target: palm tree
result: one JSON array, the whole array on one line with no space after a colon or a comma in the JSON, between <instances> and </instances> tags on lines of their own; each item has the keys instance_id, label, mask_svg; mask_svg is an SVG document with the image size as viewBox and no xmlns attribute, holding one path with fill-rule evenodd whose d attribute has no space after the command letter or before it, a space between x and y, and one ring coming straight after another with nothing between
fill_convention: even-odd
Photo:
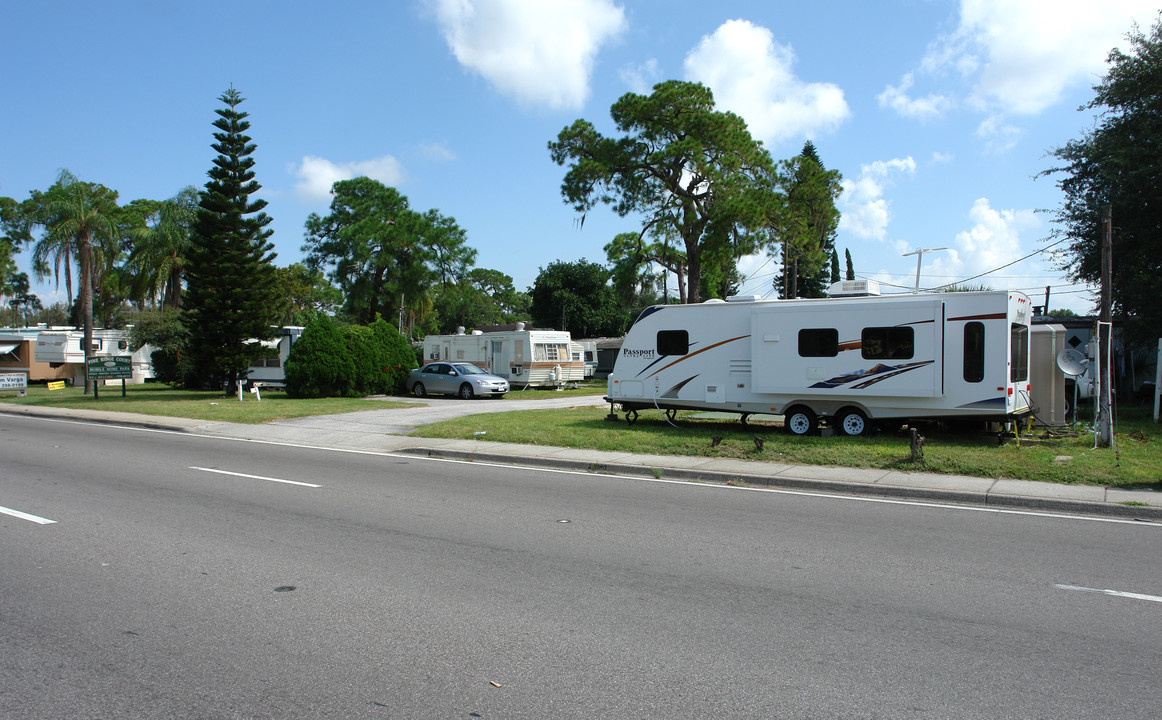
<instances>
[{"instance_id":1,"label":"palm tree","mask_svg":"<svg viewBox=\"0 0 1162 720\"><path fill-rule=\"evenodd\" d=\"M180 309L184 259L189 242L192 223L196 217L199 197L197 189L188 185L172 198L164 202L159 209L156 223L152 226L136 229L131 234L134 246L128 263L147 279L150 291L155 299L160 298L161 309Z\"/></svg>"},{"instance_id":2,"label":"palm tree","mask_svg":"<svg viewBox=\"0 0 1162 720\"><path fill-rule=\"evenodd\" d=\"M79 261L81 285L79 291L83 324L83 348L87 359L91 352L93 333L92 295L93 291L93 256L92 249L94 241L115 237L118 230L113 216L116 209L116 194L98 185L81 182L67 170L61 170L55 187L47 196L50 200L40 221L46 226L47 237L60 248L70 247ZM92 392L91 382L86 375L85 394Z\"/></svg>"}]
</instances>

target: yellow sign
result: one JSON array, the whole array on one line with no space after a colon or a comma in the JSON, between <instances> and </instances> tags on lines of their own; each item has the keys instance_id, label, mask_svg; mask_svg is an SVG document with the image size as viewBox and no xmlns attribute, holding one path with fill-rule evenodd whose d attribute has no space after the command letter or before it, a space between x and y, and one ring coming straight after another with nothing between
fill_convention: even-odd
<instances>
[{"instance_id":1,"label":"yellow sign","mask_svg":"<svg viewBox=\"0 0 1162 720\"><path fill-rule=\"evenodd\" d=\"M51 391L64 389L66 385L66 381L60 380L62 381L47 382L47 389Z\"/></svg>"}]
</instances>

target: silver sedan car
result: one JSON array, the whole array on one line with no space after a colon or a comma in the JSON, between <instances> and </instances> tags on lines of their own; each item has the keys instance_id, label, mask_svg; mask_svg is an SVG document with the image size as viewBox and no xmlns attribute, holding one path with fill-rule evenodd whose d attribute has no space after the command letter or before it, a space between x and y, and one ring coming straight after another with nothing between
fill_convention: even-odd
<instances>
[{"instance_id":1,"label":"silver sedan car","mask_svg":"<svg viewBox=\"0 0 1162 720\"><path fill-rule=\"evenodd\" d=\"M406 389L418 397L423 397L429 394L441 394L456 395L464 399L470 399L477 396L494 397L502 397L509 389L509 382L503 378L490 374L473 364L462 362L430 362L410 372L406 382Z\"/></svg>"}]
</instances>

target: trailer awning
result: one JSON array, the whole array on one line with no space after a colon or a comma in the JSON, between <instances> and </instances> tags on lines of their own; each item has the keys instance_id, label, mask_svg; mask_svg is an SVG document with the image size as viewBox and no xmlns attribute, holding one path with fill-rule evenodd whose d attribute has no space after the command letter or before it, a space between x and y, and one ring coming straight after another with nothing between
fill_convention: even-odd
<instances>
[{"instance_id":1,"label":"trailer awning","mask_svg":"<svg viewBox=\"0 0 1162 720\"><path fill-rule=\"evenodd\" d=\"M5 343L0 343L0 356L11 354L15 355L15 351L19 346L19 344Z\"/></svg>"}]
</instances>

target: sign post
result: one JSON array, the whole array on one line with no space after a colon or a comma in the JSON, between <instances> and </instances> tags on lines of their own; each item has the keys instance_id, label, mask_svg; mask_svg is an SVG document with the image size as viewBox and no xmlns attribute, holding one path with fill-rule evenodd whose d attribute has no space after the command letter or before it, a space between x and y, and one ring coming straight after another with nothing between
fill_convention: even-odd
<instances>
[{"instance_id":1,"label":"sign post","mask_svg":"<svg viewBox=\"0 0 1162 720\"><path fill-rule=\"evenodd\" d=\"M106 356L104 357L94 357L86 358L86 376L94 382L94 398L99 399L99 389L100 381L111 379L120 379L122 383L122 396L126 397L126 380L132 378L132 356Z\"/></svg>"}]
</instances>

